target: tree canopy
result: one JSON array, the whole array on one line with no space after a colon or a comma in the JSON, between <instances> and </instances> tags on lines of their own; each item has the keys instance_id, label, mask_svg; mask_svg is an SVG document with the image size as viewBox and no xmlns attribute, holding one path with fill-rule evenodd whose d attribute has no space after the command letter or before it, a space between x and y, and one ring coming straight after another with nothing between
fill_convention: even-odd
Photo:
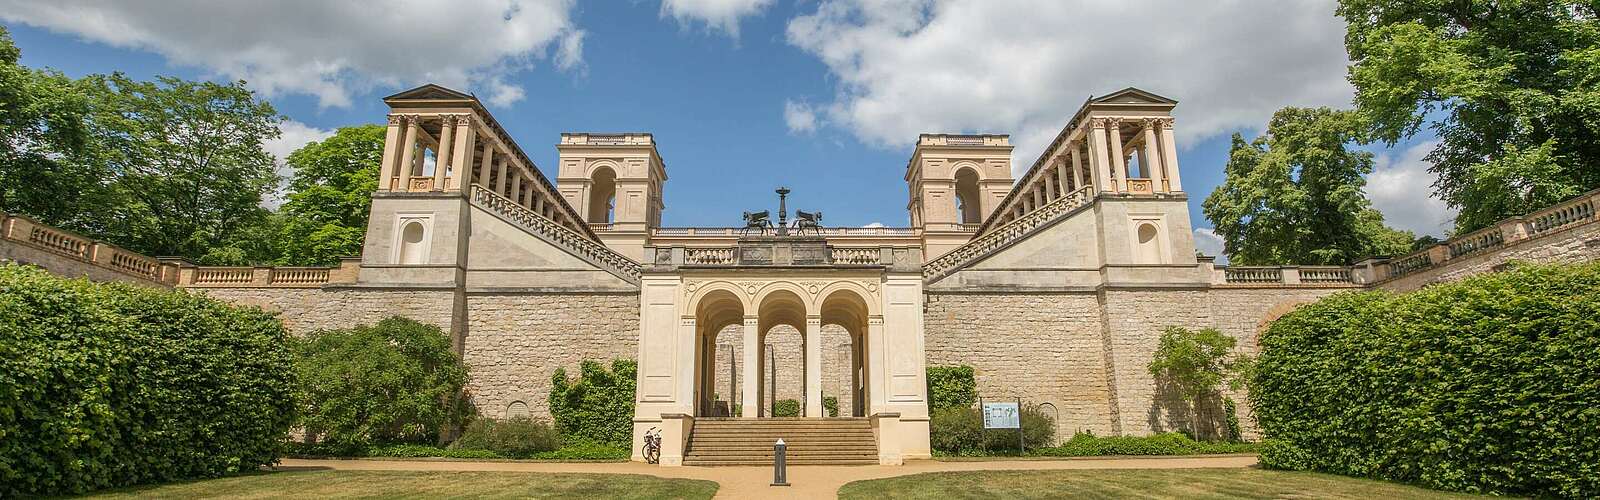
<instances>
[{"instance_id":1,"label":"tree canopy","mask_svg":"<svg viewBox=\"0 0 1600 500\"><path fill-rule=\"evenodd\" d=\"M287 163L295 170L289 185L288 200L281 209L283 221L279 260L282 264L307 265L335 265L340 257L359 255L365 234L372 194L377 187L385 130L381 124L339 128L334 135L322 141L310 143L288 156Z\"/></svg>"},{"instance_id":2,"label":"tree canopy","mask_svg":"<svg viewBox=\"0 0 1600 500\"><path fill-rule=\"evenodd\" d=\"M1436 194L1460 212L1455 222L1458 233L1485 227L1501 219L1538 209L1600 186L1600 78L1600 11L1594 3L1574 0L1495 1L1480 0L1341 0L1336 13L1348 22L1346 45L1352 63L1348 77L1356 88L1355 104L1373 139L1392 145L1430 127L1438 136L1440 143L1427 157L1437 178Z\"/></svg>"},{"instance_id":3,"label":"tree canopy","mask_svg":"<svg viewBox=\"0 0 1600 500\"><path fill-rule=\"evenodd\" d=\"M1387 228L1364 194L1365 176L1373 170L1373 154L1348 147L1359 135L1361 125L1355 113L1324 108L1290 108L1277 111L1263 136L1249 142L1235 133L1224 182L1203 202L1203 211L1223 240L1231 262L1246 265L1273 265L1296 264L1341 265L1372 255L1398 255L1410 250L1412 234Z\"/></svg>"}]
</instances>

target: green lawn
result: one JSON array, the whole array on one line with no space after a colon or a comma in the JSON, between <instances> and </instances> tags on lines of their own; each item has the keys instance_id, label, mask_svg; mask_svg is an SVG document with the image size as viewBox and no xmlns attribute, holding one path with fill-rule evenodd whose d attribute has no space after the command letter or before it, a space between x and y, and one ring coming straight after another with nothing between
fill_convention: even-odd
<instances>
[{"instance_id":1,"label":"green lawn","mask_svg":"<svg viewBox=\"0 0 1600 500\"><path fill-rule=\"evenodd\" d=\"M96 493L87 498L218 498L241 499L296 498L401 498L435 499L456 498L553 498L664 499L710 499L718 489L716 482L685 479L670 479L628 474L593 474L478 472L325 471L266 472L218 479L128 488Z\"/></svg>"},{"instance_id":2,"label":"green lawn","mask_svg":"<svg viewBox=\"0 0 1600 500\"><path fill-rule=\"evenodd\" d=\"M1101 499L1134 498L1232 499L1236 498L1401 499L1467 498L1467 496L1384 482L1321 474L1250 469L1173 469L1167 470L976 471L928 473L849 483L839 490L839 498L873 500L904 499L1030 499L1063 498Z\"/></svg>"}]
</instances>

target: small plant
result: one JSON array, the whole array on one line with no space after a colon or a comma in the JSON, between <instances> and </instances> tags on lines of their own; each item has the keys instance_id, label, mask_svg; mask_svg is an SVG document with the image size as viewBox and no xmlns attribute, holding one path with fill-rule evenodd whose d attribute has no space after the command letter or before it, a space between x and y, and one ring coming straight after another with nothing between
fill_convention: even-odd
<instances>
[{"instance_id":1,"label":"small plant","mask_svg":"<svg viewBox=\"0 0 1600 500\"><path fill-rule=\"evenodd\" d=\"M827 417L837 417L839 414L838 398L834 396L825 396L823 399L823 406Z\"/></svg>"},{"instance_id":2,"label":"small plant","mask_svg":"<svg viewBox=\"0 0 1600 500\"><path fill-rule=\"evenodd\" d=\"M1172 326L1167 328L1161 335L1157 349L1148 365L1148 371L1160 381L1169 383L1175 388L1186 405L1189 415L1187 432L1192 436L1200 435L1197 425L1200 403L1204 401L1219 398L1221 385L1225 380L1233 390L1240 390L1252 364L1248 358L1234 352L1236 340L1213 328L1191 331L1181 327Z\"/></svg>"},{"instance_id":3,"label":"small plant","mask_svg":"<svg viewBox=\"0 0 1600 500\"><path fill-rule=\"evenodd\" d=\"M776 402L773 407L772 414L773 417L796 417L800 416L801 406L797 400L791 399L784 399Z\"/></svg>"},{"instance_id":4,"label":"small plant","mask_svg":"<svg viewBox=\"0 0 1600 500\"><path fill-rule=\"evenodd\" d=\"M487 450L506 457L531 457L538 453L558 449L561 443L559 437L553 428L545 420L523 417L502 420L478 419L468 426L460 438L451 445L452 449L473 450Z\"/></svg>"},{"instance_id":5,"label":"small plant","mask_svg":"<svg viewBox=\"0 0 1600 500\"><path fill-rule=\"evenodd\" d=\"M558 368L552 376L552 387L549 396L550 409L556 429L565 440L574 443L588 443L627 447L632 441L634 405L637 365L633 360L619 359L613 361L609 370L598 362L586 360L580 364L581 378L570 380L564 368Z\"/></svg>"}]
</instances>

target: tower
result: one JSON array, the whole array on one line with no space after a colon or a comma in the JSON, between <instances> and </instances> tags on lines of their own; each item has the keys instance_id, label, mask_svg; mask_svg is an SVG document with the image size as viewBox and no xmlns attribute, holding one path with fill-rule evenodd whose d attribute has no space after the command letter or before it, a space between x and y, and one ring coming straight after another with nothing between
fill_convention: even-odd
<instances>
[{"instance_id":1,"label":"tower","mask_svg":"<svg viewBox=\"0 0 1600 500\"><path fill-rule=\"evenodd\" d=\"M1007 135L986 134L978 135L921 134L906 169L905 179L909 189L909 210L912 227L924 230L924 258L931 260L970 240L978 227L1000 204L1012 187L1011 160L1012 147Z\"/></svg>"},{"instance_id":2,"label":"tower","mask_svg":"<svg viewBox=\"0 0 1600 500\"><path fill-rule=\"evenodd\" d=\"M589 226L612 249L639 262L644 259L644 247L651 229L660 225L661 214L664 209L663 188L667 178L664 164L650 133L563 133L558 148L560 159L558 178L559 191L569 204L577 209Z\"/></svg>"}]
</instances>

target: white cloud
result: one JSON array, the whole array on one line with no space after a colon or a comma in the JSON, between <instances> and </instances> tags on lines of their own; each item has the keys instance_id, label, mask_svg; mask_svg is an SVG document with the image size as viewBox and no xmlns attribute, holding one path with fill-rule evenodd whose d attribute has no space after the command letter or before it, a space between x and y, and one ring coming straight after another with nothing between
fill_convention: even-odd
<instances>
[{"instance_id":1,"label":"white cloud","mask_svg":"<svg viewBox=\"0 0 1600 500\"><path fill-rule=\"evenodd\" d=\"M1392 152L1377 156L1374 170L1367 178L1365 193L1379 211L1383 213L1386 224L1392 227L1411 231L1419 235L1431 235L1442 238L1452 229L1456 211L1434 196L1432 184L1438 176L1428 170L1430 165L1424 157L1440 143L1436 140L1414 144L1397 153Z\"/></svg>"},{"instance_id":2,"label":"white cloud","mask_svg":"<svg viewBox=\"0 0 1600 500\"><path fill-rule=\"evenodd\" d=\"M739 35L739 22L741 18L756 14L772 4L772 0L662 0L660 17L671 17L686 25L704 23L708 31L721 31L736 39Z\"/></svg>"},{"instance_id":3,"label":"white cloud","mask_svg":"<svg viewBox=\"0 0 1600 500\"><path fill-rule=\"evenodd\" d=\"M487 88L489 101L504 105L522 98L522 88L505 83L506 77L531 65L534 60L553 58L555 66L566 71L580 67L583 32L572 23L573 0L414 0L402 5L379 6L363 2L304 0L269 2L224 2L205 0L173 0L157 2L129 2L0 0L0 19L76 35L85 40L158 53L174 64L197 67L226 78L247 80L252 88L270 97L286 93L315 95L323 106L349 106L351 97L378 86L403 87L431 81L460 89Z\"/></svg>"},{"instance_id":4,"label":"white cloud","mask_svg":"<svg viewBox=\"0 0 1600 500\"><path fill-rule=\"evenodd\" d=\"M287 158L290 154L311 142L320 141L333 135L334 131L313 127L297 121L287 120L279 125L280 134L278 138L266 141L263 145L264 149L274 157L278 175L281 177L280 184L275 192L262 202L263 206L275 209L283 203L288 180L293 176L293 170L287 163Z\"/></svg>"},{"instance_id":5,"label":"white cloud","mask_svg":"<svg viewBox=\"0 0 1600 500\"><path fill-rule=\"evenodd\" d=\"M1242 127L1261 127L1282 106L1349 105L1353 91L1345 79L1344 24L1333 13L1333 0L1288 2L1254 1L1166 2L1147 0L1102 2L995 0L822 0L814 13L790 20L787 41L821 59L838 83L833 102L823 106L825 122L842 126L866 143L884 147L905 147L921 132L1010 132L1017 147L1017 170L1025 170L1088 96L1134 86L1182 101L1177 111L1180 146Z\"/></svg>"},{"instance_id":6,"label":"white cloud","mask_svg":"<svg viewBox=\"0 0 1600 500\"><path fill-rule=\"evenodd\" d=\"M790 133L801 134L808 134L816 131L819 124L816 112L809 103L786 100L784 110L784 119Z\"/></svg>"},{"instance_id":7,"label":"white cloud","mask_svg":"<svg viewBox=\"0 0 1600 500\"><path fill-rule=\"evenodd\" d=\"M861 226L863 228L880 228L887 227L881 222L874 222Z\"/></svg>"},{"instance_id":8,"label":"white cloud","mask_svg":"<svg viewBox=\"0 0 1600 500\"><path fill-rule=\"evenodd\" d=\"M1228 258L1225 252L1224 240L1215 232L1213 228L1197 228L1193 230L1196 249L1205 255L1217 257L1215 261L1218 264L1228 264Z\"/></svg>"}]
</instances>

